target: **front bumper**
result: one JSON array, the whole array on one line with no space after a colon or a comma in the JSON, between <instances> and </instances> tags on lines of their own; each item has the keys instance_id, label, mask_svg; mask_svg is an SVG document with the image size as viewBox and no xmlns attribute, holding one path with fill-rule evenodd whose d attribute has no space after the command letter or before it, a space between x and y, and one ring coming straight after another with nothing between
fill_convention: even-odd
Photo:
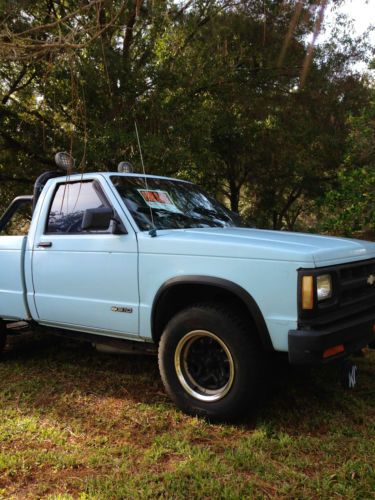
<instances>
[{"instance_id":1,"label":"front bumper","mask_svg":"<svg viewBox=\"0 0 375 500\"><path fill-rule=\"evenodd\" d=\"M293 364L324 364L331 361L345 357L356 352L370 344L375 342L375 334L374 330L375 320L375 311L370 314L364 315L359 318L344 320L322 329L315 329L303 328L296 330L290 330L288 334L288 341L289 361ZM326 350L341 344L345 347L343 352L324 359L323 355Z\"/></svg>"}]
</instances>

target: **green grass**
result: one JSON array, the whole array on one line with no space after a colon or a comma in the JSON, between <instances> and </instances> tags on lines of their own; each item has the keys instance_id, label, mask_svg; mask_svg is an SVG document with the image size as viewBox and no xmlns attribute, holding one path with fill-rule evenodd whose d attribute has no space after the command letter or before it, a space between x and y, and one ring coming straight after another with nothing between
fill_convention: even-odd
<instances>
[{"instance_id":1,"label":"green grass","mask_svg":"<svg viewBox=\"0 0 375 500\"><path fill-rule=\"evenodd\" d=\"M311 370L282 368L273 375L278 382L261 409L238 426L214 425L180 413L166 397L158 375L156 359L152 357L104 355L96 352L87 345L52 338L22 341L5 355L0 363L0 499L47 498L57 500L79 499L170 498L332 498L375 499L375 351L358 360L360 368L359 385L355 391L346 391L339 385L337 368L332 366Z\"/></svg>"}]
</instances>

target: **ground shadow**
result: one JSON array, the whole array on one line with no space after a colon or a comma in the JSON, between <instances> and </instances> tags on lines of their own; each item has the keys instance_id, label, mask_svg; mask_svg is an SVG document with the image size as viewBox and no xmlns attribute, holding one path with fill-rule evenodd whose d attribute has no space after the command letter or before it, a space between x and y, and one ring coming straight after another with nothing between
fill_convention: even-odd
<instances>
[{"instance_id":1,"label":"ground shadow","mask_svg":"<svg viewBox=\"0 0 375 500\"><path fill-rule=\"evenodd\" d=\"M159 375L156 357L147 355L109 354L97 352L89 343L70 340L50 335L25 334L11 338L9 350L3 355L4 365L13 365L12 373L19 373L21 377L27 375L41 386L41 390L53 392L54 398L64 397L64 394L80 393L82 395L96 394L138 404L157 405L166 405L166 409L174 407L165 394ZM250 414L241 424L252 428L260 421L267 421L294 432L325 432L331 429L330 422L334 421L336 416L341 415L344 422L345 418L352 419L359 406L368 405L373 408L375 403L373 379L374 370L368 361L359 359L359 363L364 370L364 381L360 382L357 391L347 392L341 387L338 366L326 366L318 368L290 367L285 360L279 358L271 362L268 374L269 383L262 388L263 395L257 409ZM35 399L32 405L44 405L46 400Z\"/></svg>"}]
</instances>

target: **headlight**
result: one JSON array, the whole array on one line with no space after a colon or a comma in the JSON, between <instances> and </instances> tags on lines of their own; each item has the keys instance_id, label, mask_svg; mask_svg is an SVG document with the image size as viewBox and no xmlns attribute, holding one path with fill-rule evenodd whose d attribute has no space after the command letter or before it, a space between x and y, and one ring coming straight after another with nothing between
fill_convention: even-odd
<instances>
[{"instance_id":1,"label":"headlight","mask_svg":"<svg viewBox=\"0 0 375 500\"><path fill-rule=\"evenodd\" d=\"M330 274L325 274L323 275L317 276L317 297L318 301L322 301L328 299L332 297L332 279Z\"/></svg>"}]
</instances>

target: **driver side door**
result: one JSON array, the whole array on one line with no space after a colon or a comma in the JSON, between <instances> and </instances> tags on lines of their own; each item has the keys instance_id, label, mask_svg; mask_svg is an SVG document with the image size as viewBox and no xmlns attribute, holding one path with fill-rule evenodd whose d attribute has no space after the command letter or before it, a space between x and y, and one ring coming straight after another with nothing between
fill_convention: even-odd
<instances>
[{"instance_id":1,"label":"driver side door","mask_svg":"<svg viewBox=\"0 0 375 500\"><path fill-rule=\"evenodd\" d=\"M138 335L138 315L139 309L137 239L131 227L125 220L126 234L114 234L110 225L106 231L84 231L81 226L85 209L111 207L117 215L122 210L97 178L78 182L58 183L54 191L44 201L34 242L32 261L32 271L34 286L34 299L40 323L97 333L129 337Z\"/></svg>"}]
</instances>

